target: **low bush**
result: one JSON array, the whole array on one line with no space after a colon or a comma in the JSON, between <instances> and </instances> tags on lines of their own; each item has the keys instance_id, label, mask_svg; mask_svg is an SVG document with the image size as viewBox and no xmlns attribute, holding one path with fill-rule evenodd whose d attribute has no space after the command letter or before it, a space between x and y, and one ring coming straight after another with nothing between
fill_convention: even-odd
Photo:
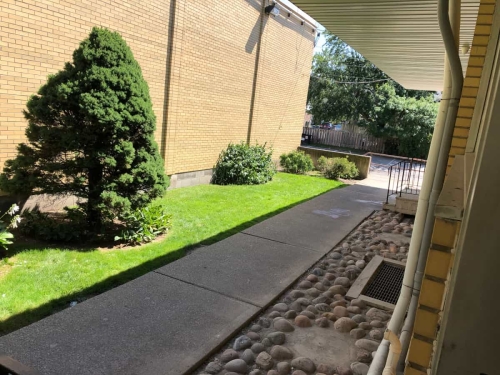
<instances>
[{"instance_id":1,"label":"low bush","mask_svg":"<svg viewBox=\"0 0 500 375\"><path fill-rule=\"evenodd\" d=\"M0 250L7 250L7 245L13 244L11 240L15 237L9 230L12 228L16 228L21 220L20 216L15 214L19 211L19 207L15 204L10 207L8 211L0 215Z\"/></svg>"},{"instance_id":2,"label":"low bush","mask_svg":"<svg viewBox=\"0 0 500 375\"><path fill-rule=\"evenodd\" d=\"M351 179L355 178L359 175L359 171L356 166L355 163L350 161L346 158L327 158L323 156L318 159L318 170L323 173L326 178L331 179L337 179L341 178L346 179Z\"/></svg>"},{"instance_id":3,"label":"low bush","mask_svg":"<svg viewBox=\"0 0 500 375\"><path fill-rule=\"evenodd\" d=\"M239 144L229 144L227 148L222 151L214 168L212 179L212 184L223 185L249 185L262 184L270 181L276 172L276 169L272 161L272 150L266 148L265 144L252 146L243 143Z\"/></svg>"},{"instance_id":4,"label":"low bush","mask_svg":"<svg viewBox=\"0 0 500 375\"><path fill-rule=\"evenodd\" d=\"M39 240L50 242L89 242L96 237L94 233L90 233L87 229L86 220L86 216L80 208L74 207L65 207L66 214L50 214L41 212L37 209L23 212L22 217L22 221L19 227L19 231L24 235Z\"/></svg>"},{"instance_id":5,"label":"low bush","mask_svg":"<svg viewBox=\"0 0 500 375\"><path fill-rule=\"evenodd\" d=\"M314 166L311 157L302 151L293 151L287 154L282 154L280 157L280 164L283 168L284 171L288 173L303 174L312 170L313 170Z\"/></svg>"},{"instance_id":6,"label":"low bush","mask_svg":"<svg viewBox=\"0 0 500 375\"><path fill-rule=\"evenodd\" d=\"M171 216L166 212L166 208L159 205L150 206L127 213L120 218L125 227L122 231L120 235L115 237L115 241L123 241L127 243L135 245L150 242L158 236L167 232L171 227Z\"/></svg>"}]
</instances>

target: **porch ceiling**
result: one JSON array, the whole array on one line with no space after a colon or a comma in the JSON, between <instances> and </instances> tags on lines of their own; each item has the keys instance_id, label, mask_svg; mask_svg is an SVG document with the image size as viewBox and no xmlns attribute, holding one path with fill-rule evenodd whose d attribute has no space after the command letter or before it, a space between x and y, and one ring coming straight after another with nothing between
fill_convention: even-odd
<instances>
[{"instance_id":1,"label":"porch ceiling","mask_svg":"<svg viewBox=\"0 0 500 375\"><path fill-rule=\"evenodd\" d=\"M442 90L444 58L444 48L439 29L437 14L437 0L292 0L292 2L331 32L335 34L363 55L392 78L408 89ZM467 42L471 46L480 0L462 0L462 8L460 46ZM469 55L461 55L460 55L465 74Z\"/></svg>"}]
</instances>

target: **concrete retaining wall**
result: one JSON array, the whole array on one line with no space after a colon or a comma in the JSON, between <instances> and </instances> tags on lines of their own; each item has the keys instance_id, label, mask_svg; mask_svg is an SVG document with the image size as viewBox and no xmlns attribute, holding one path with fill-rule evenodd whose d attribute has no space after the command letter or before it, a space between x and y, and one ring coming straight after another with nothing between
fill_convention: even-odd
<instances>
[{"instance_id":1,"label":"concrete retaining wall","mask_svg":"<svg viewBox=\"0 0 500 375\"><path fill-rule=\"evenodd\" d=\"M319 157L324 156L328 158L343 157L347 157L349 161L354 162L359 171L359 178L364 179L368 177L371 160L370 156L345 153L335 151L315 149L312 148L302 147L297 148L302 151L311 156L315 166L317 166L317 161Z\"/></svg>"}]
</instances>

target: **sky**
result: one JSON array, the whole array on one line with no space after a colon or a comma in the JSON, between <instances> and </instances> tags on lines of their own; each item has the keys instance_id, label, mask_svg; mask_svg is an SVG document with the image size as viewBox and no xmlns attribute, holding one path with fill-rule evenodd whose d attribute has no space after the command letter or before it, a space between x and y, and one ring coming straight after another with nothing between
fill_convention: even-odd
<instances>
[{"instance_id":1,"label":"sky","mask_svg":"<svg viewBox=\"0 0 500 375\"><path fill-rule=\"evenodd\" d=\"M324 34L322 31L325 29L321 27L322 28L318 28L318 32L322 33L321 34L318 40L314 49L314 53L317 54L315 53L321 52L321 50L325 42L325 39Z\"/></svg>"}]
</instances>

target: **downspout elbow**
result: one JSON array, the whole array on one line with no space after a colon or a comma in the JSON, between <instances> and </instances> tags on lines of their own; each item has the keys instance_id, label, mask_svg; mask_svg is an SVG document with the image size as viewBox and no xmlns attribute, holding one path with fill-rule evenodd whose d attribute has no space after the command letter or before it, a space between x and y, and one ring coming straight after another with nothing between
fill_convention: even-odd
<instances>
[{"instance_id":1,"label":"downspout elbow","mask_svg":"<svg viewBox=\"0 0 500 375\"><path fill-rule=\"evenodd\" d=\"M383 375L396 375L396 365L398 361L402 348L401 343L397 335L391 330L387 329L384 334L384 338L390 342L389 354L387 362L382 374Z\"/></svg>"}]
</instances>

